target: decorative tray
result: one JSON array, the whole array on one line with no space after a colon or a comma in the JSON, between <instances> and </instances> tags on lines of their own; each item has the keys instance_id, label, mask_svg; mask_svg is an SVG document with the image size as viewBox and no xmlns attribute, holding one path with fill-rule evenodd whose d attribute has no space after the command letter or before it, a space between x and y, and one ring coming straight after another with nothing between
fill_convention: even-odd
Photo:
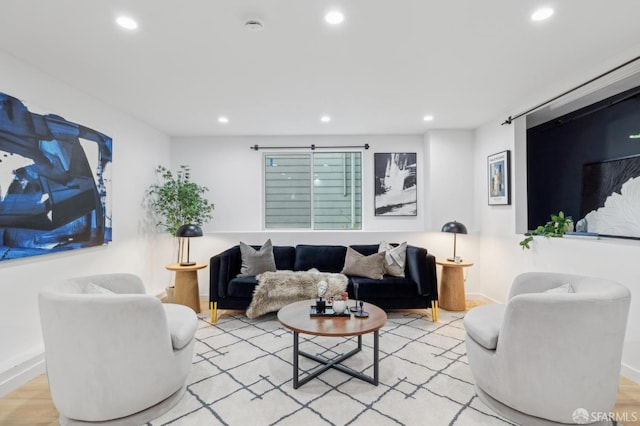
<instances>
[{"instance_id":1,"label":"decorative tray","mask_svg":"<svg viewBox=\"0 0 640 426\"><path fill-rule=\"evenodd\" d=\"M347 307L343 313L335 313L331 305L326 305L324 313L318 313L316 310L316 306L312 305L310 308L310 316L313 317L350 317L351 315Z\"/></svg>"}]
</instances>

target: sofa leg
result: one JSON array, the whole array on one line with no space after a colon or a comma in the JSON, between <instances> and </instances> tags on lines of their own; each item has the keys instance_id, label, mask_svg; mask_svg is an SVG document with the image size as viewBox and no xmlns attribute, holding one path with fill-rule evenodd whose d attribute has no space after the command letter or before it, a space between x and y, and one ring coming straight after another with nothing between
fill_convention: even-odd
<instances>
[{"instance_id":1,"label":"sofa leg","mask_svg":"<svg viewBox=\"0 0 640 426\"><path fill-rule=\"evenodd\" d=\"M212 323L216 323L217 321L217 302L210 302L210 316L211 314L210 321Z\"/></svg>"},{"instance_id":2,"label":"sofa leg","mask_svg":"<svg viewBox=\"0 0 640 426\"><path fill-rule=\"evenodd\" d=\"M431 303L432 321L434 322L438 322L438 311L439 307L437 299L436 301L432 300Z\"/></svg>"}]
</instances>

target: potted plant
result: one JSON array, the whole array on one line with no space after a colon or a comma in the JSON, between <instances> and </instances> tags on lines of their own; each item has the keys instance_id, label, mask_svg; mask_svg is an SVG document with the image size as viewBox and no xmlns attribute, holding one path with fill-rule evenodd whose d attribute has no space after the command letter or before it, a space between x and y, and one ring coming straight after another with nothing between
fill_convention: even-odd
<instances>
[{"instance_id":1,"label":"potted plant","mask_svg":"<svg viewBox=\"0 0 640 426\"><path fill-rule=\"evenodd\" d=\"M154 184L149 187L146 193L147 199L154 213L156 220L156 226L162 226L166 232L175 237L177 229L186 224L194 224L200 226L212 218L212 212L214 205L203 194L208 191L207 187L199 185L190 180L190 167L182 164L174 176L173 172L160 164L155 171L163 180L163 184ZM173 302L174 288L170 286L167 290L167 299L169 303ZM177 261L180 262L181 251L179 247Z\"/></svg>"},{"instance_id":2,"label":"potted plant","mask_svg":"<svg viewBox=\"0 0 640 426\"><path fill-rule=\"evenodd\" d=\"M204 195L209 189L190 180L190 167L182 164L175 174L170 170L161 165L156 168L156 172L162 179L164 183L151 185L146 193L156 218L156 225L161 226L170 234L174 236L179 227L186 224L194 224L200 226L212 218L212 213L214 206Z\"/></svg>"},{"instance_id":3,"label":"potted plant","mask_svg":"<svg viewBox=\"0 0 640 426\"><path fill-rule=\"evenodd\" d=\"M571 216L565 216L564 212L562 210L557 214L551 214L551 220L544 225L540 225L534 230L528 233L524 233L525 237L519 244L523 250L531 248L529 244L533 241L535 235L541 235L547 238L552 237L563 237L564 233L573 231L573 221Z\"/></svg>"}]
</instances>

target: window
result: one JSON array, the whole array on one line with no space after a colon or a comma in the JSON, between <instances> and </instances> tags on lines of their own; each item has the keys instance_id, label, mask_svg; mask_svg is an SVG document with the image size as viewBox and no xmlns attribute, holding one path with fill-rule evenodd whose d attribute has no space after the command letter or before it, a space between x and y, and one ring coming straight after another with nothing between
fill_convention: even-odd
<instances>
[{"instance_id":1,"label":"window","mask_svg":"<svg viewBox=\"0 0 640 426\"><path fill-rule=\"evenodd\" d=\"M285 154L264 154L265 228L296 228L326 230L347 229L362 229L361 166L361 152L334 152L332 153Z\"/></svg>"}]
</instances>

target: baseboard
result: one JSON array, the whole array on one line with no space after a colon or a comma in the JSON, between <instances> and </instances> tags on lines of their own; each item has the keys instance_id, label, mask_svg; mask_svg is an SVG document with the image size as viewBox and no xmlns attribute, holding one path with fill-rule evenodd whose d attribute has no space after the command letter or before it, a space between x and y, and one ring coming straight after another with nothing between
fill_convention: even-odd
<instances>
[{"instance_id":1,"label":"baseboard","mask_svg":"<svg viewBox=\"0 0 640 426\"><path fill-rule=\"evenodd\" d=\"M466 299L473 300L480 300L492 303L504 303L485 295L485 294L482 293L465 293L465 295Z\"/></svg>"},{"instance_id":2,"label":"baseboard","mask_svg":"<svg viewBox=\"0 0 640 426\"><path fill-rule=\"evenodd\" d=\"M640 371L623 363L622 362L621 369L621 375L626 378L640 385Z\"/></svg>"},{"instance_id":3,"label":"baseboard","mask_svg":"<svg viewBox=\"0 0 640 426\"><path fill-rule=\"evenodd\" d=\"M44 352L41 352L12 367L7 370L0 373L0 397L2 397L37 377L45 372L45 359Z\"/></svg>"}]
</instances>

